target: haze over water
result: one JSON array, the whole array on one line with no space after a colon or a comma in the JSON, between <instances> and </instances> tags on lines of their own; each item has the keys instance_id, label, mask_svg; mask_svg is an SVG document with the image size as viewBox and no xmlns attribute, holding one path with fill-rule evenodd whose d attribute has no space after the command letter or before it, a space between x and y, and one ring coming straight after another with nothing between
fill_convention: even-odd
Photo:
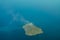
<instances>
[{"instance_id":1,"label":"haze over water","mask_svg":"<svg viewBox=\"0 0 60 40\"><path fill-rule=\"evenodd\" d=\"M0 40L60 40L60 1L58 0L0 0ZM40 35L30 37L25 35L24 33L24 29L23 31L22 27L25 23L21 21L20 20L21 14L24 18L25 19L33 23L39 27L43 29L44 33ZM16 19L17 20L13 20L15 16ZM20 16L16 16L17 14ZM12 16L13 14L14 16Z\"/></svg>"}]
</instances>

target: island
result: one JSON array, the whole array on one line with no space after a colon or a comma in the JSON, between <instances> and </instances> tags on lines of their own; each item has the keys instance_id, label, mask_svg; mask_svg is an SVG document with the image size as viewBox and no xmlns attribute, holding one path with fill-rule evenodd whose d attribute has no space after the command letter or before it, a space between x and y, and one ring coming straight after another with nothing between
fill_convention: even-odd
<instances>
[{"instance_id":1,"label":"island","mask_svg":"<svg viewBox=\"0 0 60 40\"><path fill-rule=\"evenodd\" d=\"M36 26L32 23L28 23L24 25L23 28L25 32L25 34L29 36L33 36L38 34L42 34L43 33L42 29Z\"/></svg>"}]
</instances>

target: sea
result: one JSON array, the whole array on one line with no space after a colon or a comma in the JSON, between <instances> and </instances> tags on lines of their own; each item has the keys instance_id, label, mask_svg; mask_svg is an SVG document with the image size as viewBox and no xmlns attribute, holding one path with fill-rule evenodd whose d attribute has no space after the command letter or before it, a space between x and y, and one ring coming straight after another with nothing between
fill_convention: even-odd
<instances>
[{"instance_id":1,"label":"sea","mask_svg":"<svg viewBox=\"0 0 60 40\"><path fill-rule=\"evenodd\" d=\"M60 40L60 0L0 0L0 40ZM43 33L41 34L36 35L32 36L30 36L26 35L24 29L22 28L27 22L28 21L30 23L32 23L43 30Z\"/></svg>"}]
</instances>

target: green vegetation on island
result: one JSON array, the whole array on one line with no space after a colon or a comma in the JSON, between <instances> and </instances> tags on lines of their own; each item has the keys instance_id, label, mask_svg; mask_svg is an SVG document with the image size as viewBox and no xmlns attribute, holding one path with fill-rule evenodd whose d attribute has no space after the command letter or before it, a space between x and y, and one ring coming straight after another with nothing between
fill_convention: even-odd
<instances>
[{"instance_id":1,"label":"green vegetation on island","mask_svg":"<svg viewBox=\"0 0 60 40\"><path fill-rule=\"evenodd\" d=\"M33 24L32 23L27 23L29 24L25 24L23 27L24 30L26 35L31 36L37 35L38 34L42 34L43 32L41 28L39 28Z\"/></svg>"}]
</instances>

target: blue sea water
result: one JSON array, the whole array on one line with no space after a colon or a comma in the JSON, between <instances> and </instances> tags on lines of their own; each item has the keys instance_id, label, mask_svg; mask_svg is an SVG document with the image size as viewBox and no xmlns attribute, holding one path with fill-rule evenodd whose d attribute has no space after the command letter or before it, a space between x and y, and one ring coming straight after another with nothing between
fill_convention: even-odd
<instances>
[{"instance_id":1,"label":"blue sea water","mask_svg":"<svg viewBox=\"0 0 60 40\"><path fill-rule=\"evenodd\" d=\"M0 0L0 40L60 40L60 1L58 0ZM30 22L34 23L34 24L42 29L44 33L42 34L41 34L34 36L29 36L25 35L24 29L22 28L25 23L26 22L21 21L20 17L21 18L22 15L24 19ZM14 15L18 14L19 16L18 17ZM16 20L13 19L16 18Z\"/></svg>"}]
</instances>

